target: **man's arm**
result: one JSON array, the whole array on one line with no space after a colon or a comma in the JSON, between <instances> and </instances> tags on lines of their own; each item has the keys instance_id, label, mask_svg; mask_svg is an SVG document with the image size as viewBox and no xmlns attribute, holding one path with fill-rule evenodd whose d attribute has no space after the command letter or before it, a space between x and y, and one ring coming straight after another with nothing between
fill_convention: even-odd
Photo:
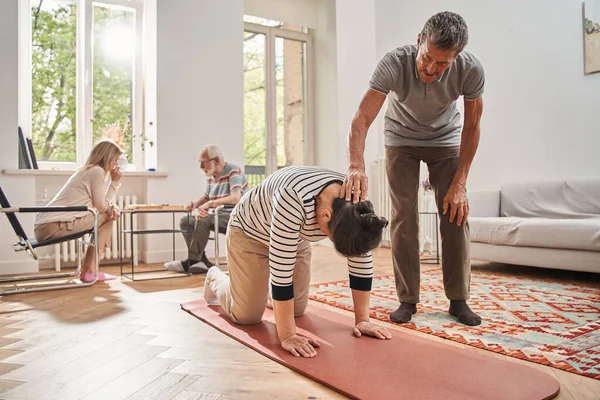
<instances>
[{"instance_id":1,"label":"man's arm","mask_svg":"<svg viewBox=\"0 0 600 400\"><path fill-rule=\"evenodd\" d=\"M478 147L480 136L480 122L483 110L483 100L481 96L480 98L473 100L464 100L464 110L465 114L464 121L464 125L461 137L461 143L459 159L459 165L453 183L465 186L470 168Z\"/></svg>"},{"instance_id":2,"label":"man's arm","mask_svg":"<svg viewBox=\"0 0 600 400\"><path fill-rule=\"evenodd\" d=\"M349 172L344 182L340 196L357 203L360 198L366 198L368 190L368 182L365 170L364 154L365 142L369 128L379 112L386 98L386 95L375 90L369 89L365 94L353 119L348 137L349 165ZM354 188L354 196L351 195Z\"/></svg>"},{"instance_id":3,"label":"man's arm","mask_svg":"<svg viewBox=\"0 0 600 400\"><path fill-rule=\"evenodd\" d=\"M444 199L443 211L445 215L450 207L450 222L454 222L455 217L459 226L467 219L469 210L466 194L466 187L467 179L470 168L478 147L480 136L480 122L483 110L483 103L482 96L474 100L464 100L464 125L461 137L461 142L458 168L449 190Z\"/></svg>"},{"instance_id":4,"label":"man's arm","mask_svg":"<svg viewBox=\"0 0 600 400\"><path fill-rule=\"evenodd\" d=\"M209 201L209 199L207 195L203 195L203 196L199 198L199 199L194 202L194 207L192 208L197 208Z\"/></svg>"},{"instance_id":5,"label":"man's arm","mask_svg":"<svg viewBox=\"0 0 600 400\"><path fill-rule=\"evenodd\" d=\"M209 201L209 202L208 206L211 208L215 208L221 205L228 205L226 204L236 205L239 201L241 197L241 190L235 190L228 196L214 200Z\"/></svg>"}]
</instances>

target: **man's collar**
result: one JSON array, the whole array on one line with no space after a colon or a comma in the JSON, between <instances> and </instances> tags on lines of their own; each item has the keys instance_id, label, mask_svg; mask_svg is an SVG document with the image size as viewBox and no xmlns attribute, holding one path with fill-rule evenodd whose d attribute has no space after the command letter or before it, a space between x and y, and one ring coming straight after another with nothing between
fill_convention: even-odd
<instances>
[{"instance_id":1,"label":"man's collar","mask_svg":"<svg viewBox=\"0 0 600 400\"><path fill-rule=\"evenodd\" d=\"M227 165L227 162L224 162L222 171L216 176L213 175L213 179L218 179L222 177L225 169L226 169Z\"/></svg>"}]
</instances>

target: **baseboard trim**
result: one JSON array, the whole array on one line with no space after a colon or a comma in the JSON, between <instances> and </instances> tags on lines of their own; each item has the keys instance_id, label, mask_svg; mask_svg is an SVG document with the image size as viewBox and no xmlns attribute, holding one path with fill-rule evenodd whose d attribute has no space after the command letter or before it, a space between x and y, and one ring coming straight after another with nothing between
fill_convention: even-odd
<instances>
[{"instance_id":1,"label":"baseboard trim","mask_svg":"<svg viewBox=\"0 0 600 400\"><path fill-rule=\"evenodd\" d=\"M35 273L39 272L38 261L34 260L28 260L26 261L0 261L0 275L16 274L29 273Z\"/></svg>"}]
</instances>

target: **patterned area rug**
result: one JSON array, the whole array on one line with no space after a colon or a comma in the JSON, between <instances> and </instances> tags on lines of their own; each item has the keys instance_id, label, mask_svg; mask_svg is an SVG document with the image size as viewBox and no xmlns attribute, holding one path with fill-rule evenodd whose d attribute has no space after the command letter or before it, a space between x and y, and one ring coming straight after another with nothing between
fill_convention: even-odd
<instances>
[{"instance_id":1,"label":"patterned area rug","mask_svg":"<svg viewBox=\"0 0 600 400\"><path fill-rule=\"evenodd\" d=\"M533 279L476 272L472 274L470 307L484 318L480 327L469 327L456 323L447 312L448 302L444 294L441 269L422 271L421 286L421 303L411 322L400 326L494 352L545 365L600 380L600 289ZM371 300L371 317L389 322L388 316L398 305L393 275L374 278ZM310 299L351 311L353 307L348 280L311 286Z\"/></svg>"}]
</instances>

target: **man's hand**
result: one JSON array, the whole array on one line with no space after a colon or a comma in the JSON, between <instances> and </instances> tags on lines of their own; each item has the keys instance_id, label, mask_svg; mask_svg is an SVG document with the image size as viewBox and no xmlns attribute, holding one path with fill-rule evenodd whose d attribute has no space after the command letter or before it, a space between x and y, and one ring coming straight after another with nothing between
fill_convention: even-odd
<instances>
[{"instance_id":1,"label":"man's hand","mask_svg":"<svg viewBox=\"0 0 600 400\"><path fill-rule=\"evenodd\" d=\"M350 168L348 174L345 179L341 189L340 198L345 197L347 201L352 200L355 205L360 200L366 200L368 191L368 179L366 174L364 168Z\"/></svg>"},{"instance_id":2,"label":"man's hand","mask_svg":"<svg viewBox=\"0 0 600 400\"><path fill-rule=\"evenodd\" d=\"M197 220L200 218L207 218L209 214L208 213L209 209L210 211L210 207L209 202L207 202L198 207L198 213L196 217L196 221Z\"/></svg>"},{"instance_id":3,"label":"man's hand","mask_svg":"<svg viewBox=\"0 0 600 400\"><path fill-rule=\"evenodd\" d=\"M371 323L369 322L364 321L357 323L354 329L354 334L358 339L362 334L384 340L388 339L392 339L392 335L386 328Z\"/></svg>"},{"instance_id":4,"label":"man's hand","mask_svg":"<svg viewBox=\"0 0 600 400\"><path fill-rule=\"evenodd\" d=\"M186 210L190 212L194 210L195 208L195 202L191 201L189 201L186 207Z\"/></svg>"},{"instance_id":5,"label":"man's hand","mask_svg":"<svg viewBox=\"0 0 600 400\"><path fill-rule=\"evenodd\" d=\"M314 340L295 334L281 341L281 345L283 349L284 349L296 357L300 357L301 356L307 358L315 357L317 353L315 349L321 346L316 340Z\"/></svg>"},{"instance_id":6,"label":"man's hand","mask_svg":"<svg viewBox=\"0 0 600 400\"><path fill-rule=\"evenodd\" d=\"M450 211L449 220L452 224L456 219L457 226L461 226L467 219L469 212L469 208L465 185L460 183L452 183L443 200L443 214L446 215L448 211Z\"/></svg>"},{"instance_id":7,"label":"man's hand","mask_svg":"<svg viewBox=\"0 0 600 400\"><path fill-rule=\"evenodd\" d=\"M364 154L366 138L369 128L379 112L386 99L387 95L375 90L368 89L362 99L358 109L352 121L348 138L348 152L349 170L342 187L340 198L344 198L348 201L352 200L354 204L367 199L368 191L368 180L365 171Z\"/></svg>"}]
</instances>

